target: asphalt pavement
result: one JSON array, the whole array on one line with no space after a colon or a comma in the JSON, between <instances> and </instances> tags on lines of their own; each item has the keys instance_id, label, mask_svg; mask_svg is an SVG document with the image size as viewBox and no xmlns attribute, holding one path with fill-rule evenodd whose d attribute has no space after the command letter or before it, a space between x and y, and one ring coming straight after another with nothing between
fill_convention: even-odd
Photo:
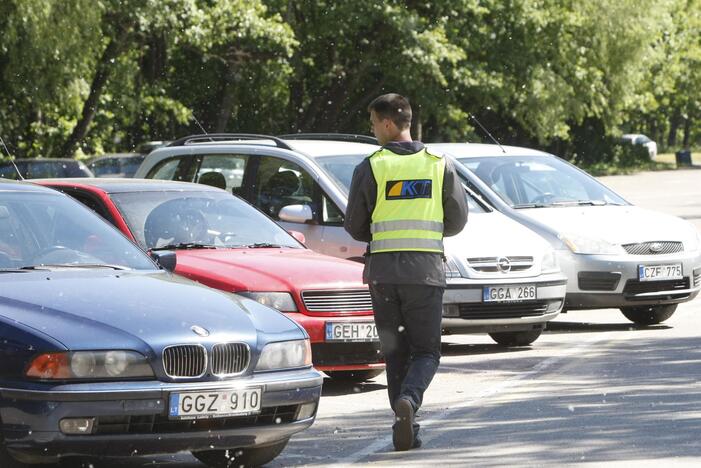
<instances>
[{"instance_id":1,"label":"asphalt pavement","mask_svg":"<svg viewBox=\"0 0 701 468\"><path fill-rule=\"evenodd\" d=\"M701 299L680 305L672 319L653 327L636 327L615 309L571 312L561 315L531 347L508 349L495 345L487 335L452 335L443 338L443 360L419 413L423 448L400 453L392 451L391 434L392 415L387 402L384 375L361 385L326 380L316 422L310 429L295 436L281 455L268 466L336 466L357 465L400 466L564 466L570 465L613 466L701 466ZM603 182L637 205L685 217L701 229L701 171L690 169L601 178ZM187 453L168 456L92 461L92 467L180 466L190 468L204 467Z\"/></svg>"}]
</instances>

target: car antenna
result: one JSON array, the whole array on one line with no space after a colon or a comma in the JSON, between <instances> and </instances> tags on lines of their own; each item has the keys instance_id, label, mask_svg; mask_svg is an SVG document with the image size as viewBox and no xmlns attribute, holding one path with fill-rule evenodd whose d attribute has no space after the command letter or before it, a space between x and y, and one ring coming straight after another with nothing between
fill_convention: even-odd
<instances>
[{"instance_id":1,"label":"car antenna","mask_svg":"<svg viewBox=\"0 0 701 468\"><path fill-rule=\"evenodd\" d=\"M207 131L205 129L200 123L194 114L194 111L192 114L193 121L194 120L201 130L205 135L209 135ZM215 141L211 138L210 137L210 141L214 142Z\"/></svg>"},{"instance_id":2,"label":"car antenna","mask_svg":"<svg viewBox=\"0 0 701 468\"><path fill-rule=\"evenodd\" d=\"M5 150L5 151L10 159L11 164L12 164L16 171L20 179L21 180L25 180L15 163L14 158L9 151L4 141L0 135L0 142Z\"/></svg>"},{"instance_id":3,"label":"car antenna","mask_svg":"<svg viewBox=\"0 0 701 468\"><path fill-rule=\"evenodd\" d=\"M479 126L491 139L496 145L498 145L501 150L506 154L506 151L502 145L496 139L479 121L472 113L469 113L470 116Z\"/></svg>"}]
</instances>

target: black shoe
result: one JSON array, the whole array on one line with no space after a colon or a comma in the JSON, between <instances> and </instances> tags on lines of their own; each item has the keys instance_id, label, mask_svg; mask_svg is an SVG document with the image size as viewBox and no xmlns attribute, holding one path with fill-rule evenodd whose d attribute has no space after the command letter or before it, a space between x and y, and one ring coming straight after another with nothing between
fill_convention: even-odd
<instances>
[{"instance_id":1,"label":"black shoe","mask_svg":"<svg viewBox=\"0 0 701 468\"><path fill-rule=\"evenodd\" d=\"M413 444L411 448L414 449L420 448L422 445L422 441L417 435L414 439L414 440Z\"/></svg>"},{"instance_id":2,"label":"black shoe","mask_svg":"<svg viewBox=\"0 0 701 468\"><path fill-rule=\"evenodd\" d=\"M406 451L412 448L415 440L414 427L414 409L413 404L409 398L405 397L399 397L395 403L395 423L393 427L393 443L396 451Z\"/></svg>"}]
</instances>

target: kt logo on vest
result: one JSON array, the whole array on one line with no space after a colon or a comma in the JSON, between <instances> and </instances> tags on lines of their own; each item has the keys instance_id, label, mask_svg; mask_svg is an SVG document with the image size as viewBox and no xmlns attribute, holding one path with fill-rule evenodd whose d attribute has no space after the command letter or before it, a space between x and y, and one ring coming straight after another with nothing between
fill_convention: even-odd
<instances>
[{"instance_id":1,"label":"kt logo on vest","mask_svg":"<svg viewBox=\"0 0 701 468\"><path fill-rule=\"evenodd\" d=\"M422 179L420 180L412 180L388 181L386 185L386 200L406 199L427 198L432 198L432 179Z\"/></svg>"}]
</instances>

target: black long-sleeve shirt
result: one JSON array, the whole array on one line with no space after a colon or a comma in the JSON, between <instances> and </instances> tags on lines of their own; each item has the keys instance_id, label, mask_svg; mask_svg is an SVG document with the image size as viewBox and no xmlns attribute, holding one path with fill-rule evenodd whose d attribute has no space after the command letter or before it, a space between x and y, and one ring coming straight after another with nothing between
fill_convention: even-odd
<instances>
[{"instance_id":1,"label":"black long-sleeve shirt","mask_svg":"<svg viewBox=\"0 0 701 468\"><path fill-rule=\"evenodd\" d=\"M413 284L420 284L436 286L445 286L445 277L442 254L423 252L402 251L367 254L363 278L366 283ZM372 214L375 208L377 196L377 186L368 157L355 168L350 188L344 226L351 236L358 241L370 242L372 238L370 227ZM467 222L467 211L466 194L450 160L446 160L442 194L444 217L444 237L455 235L461 231ZM383 147L400 156L420 152L424 147L423 143L416 141L411 142L392 142Z\"/></svg>"}]
</instances>

